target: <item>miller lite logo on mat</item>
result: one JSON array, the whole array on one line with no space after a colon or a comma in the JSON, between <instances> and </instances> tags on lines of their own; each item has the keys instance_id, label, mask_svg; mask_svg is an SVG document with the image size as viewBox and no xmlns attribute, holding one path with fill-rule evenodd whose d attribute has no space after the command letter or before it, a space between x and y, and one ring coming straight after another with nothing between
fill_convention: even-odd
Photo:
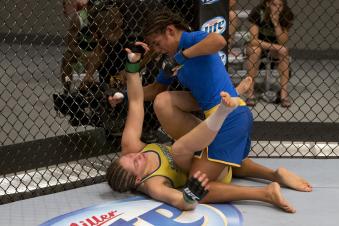
<instances>
[{"instance_id":1,"label":"miller lite logo on mat","mask_svg":"<svg viewBox=\"0 0 339 226\"><path fill-rule=\"evenodd\" d=\"M125 226L241 226L243 222L242 215L233 205L227 204L214 204L208 205L202 204L198 205L196 209L192 211L181 211L169 205L139 196L127 199L114 201L82 209L59 216L45 222L40 226Z\"/></svg>"},{"instance_id":2,"label":"miller lite logo on mat","mask_svg":"<svg viewBox=\"0 0 339 226\"><path fill-rule=\"evenodd\" d=\"M201 26L201 30L209 33L214 32L221 34L222 34L225 32L227 24L225 18L221 16L217 16L219 17L215 17L207 21Z\"/></svg>"},{"instance_id":3,"label":"miller lite logo on mat","mask_svg":"<svg viewBox=\"0 0 339 226\"><path fill-rule=\"evenodd\" d=\"M203 5L212 4L219 1L220 0L201 0L201 1Z\"/></svg>"}]
</instances>

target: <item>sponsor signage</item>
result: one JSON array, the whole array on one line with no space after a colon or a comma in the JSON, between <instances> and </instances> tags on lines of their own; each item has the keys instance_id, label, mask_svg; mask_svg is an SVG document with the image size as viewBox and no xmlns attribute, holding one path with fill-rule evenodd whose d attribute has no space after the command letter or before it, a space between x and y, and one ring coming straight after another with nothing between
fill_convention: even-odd
<instances>
[{"instance_id":1,"label":"sponsor signage","mask_svg":"<svg viewBox=\"0 0 339 226\"><path fill-rule=\"evenodd\" d=\"M214 32L221 34L223 34L225 31L227 26L225 18L221 16L217 16L219 17L215 17L207 21L201 26L201 30L209 33Z\"/></svg>"},{"instance_id":2,"label":"sponsor signage","mask_svg":"<svg viewBox=\"0 0 339 226\"><path fill-rule=\"evenodd\" d=\"M209 5L217 2L220 0L201 0L201 3L204 5Z\"/></svg>"},{"instance_id":3,"label":"sponsor signage","mask_svg":"<svg viewBox=\"0 0 339 226\"><path fill-rule=\"evenodd\" d=\"M232 205L228 204L212 204L208 205L202 204L198 205L196 209L192 211L181 211L169 205L143 197L138 196L132 198L114 201L82 209L56 217L41 224L40 226L182 226L241 226L243 222L242 216L238 209Z\"/></svg>"},{"instance_id":4,"label":"sponsor signage","mask_svg":"<svg viewBox=\"0 0 339 226\"><path fill-rule=\"evenodd\" d=\"M218 53L224 65L226 65L227 61L227 57L225 53L226 52L220 51Z\"/></svg>"},{"instance_id":5,"label":"sponsor signage","mask_svg":"<svg viewBox=\"0 0 339 226\"><path fill-rule=\"evenodd\" d=\"M227 1L215 0L202 0L200 1L199 2L199 24L200 30L205 31L209 33L211 32L215 32L220 34L224 36L227 41L228 31L228 19L229 21L228 15L229 11L228 6L229 2ZM227 64L227 56L225 55L226 49L226 48L222 50L224 51L223 52L219 52L220 57L221 57L225 65Z\"/></svg>"}]
</instances>

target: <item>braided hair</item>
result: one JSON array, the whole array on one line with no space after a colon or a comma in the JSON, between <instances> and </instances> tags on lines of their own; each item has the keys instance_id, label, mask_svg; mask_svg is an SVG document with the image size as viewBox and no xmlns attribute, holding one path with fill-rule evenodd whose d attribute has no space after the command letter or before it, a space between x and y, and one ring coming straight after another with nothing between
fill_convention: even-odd
<instances>
[{"instance_id":1,"label":"braided hair","mask_svg":"<svg viewBox=\"0 0 339 226\"><path fill-rule=\"evenodd\" d=\"M161 34L165 32L168 25L173 25L178 29L186 31L190 31L191 29L189 26L178 14L174 13L168 9L164 9L160 10L156 10L150 13L145 19L143 25L143 36L146 37L153 34Z\"/></svg>"},{"instance_id":2,"label":"braided hair","mask_svg":"<svg viewBox=\"0 0 339 226\"><path fill-rule=\"evenodd\" d=\"M106 178L110 187L112 188L112 190L120 192L133 191L136 189L136 176L133 175L125 170L121 165L119 161L119 159L114 159L111 164L107 169Z\"/></svg>"}]
</instances>

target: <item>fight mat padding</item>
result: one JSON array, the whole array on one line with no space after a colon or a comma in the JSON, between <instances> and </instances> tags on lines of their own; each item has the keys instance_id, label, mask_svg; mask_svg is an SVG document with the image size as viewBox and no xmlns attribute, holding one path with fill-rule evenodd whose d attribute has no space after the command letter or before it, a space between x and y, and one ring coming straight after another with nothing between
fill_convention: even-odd
<instances>
[{"instance_id":1,"label":"fight mat padding","mask_svg":"<svg viewBox=\"0 0 339 226\"><path fill-rule=\"evenodd\" d=\"M200 225L206 219L202 216L215 216L216 221L211 224L205 224L216 226L220 225L269 226L284 226L288 225L309 226L337 226L339 221L339 181L336 176L339 171L339 159L331 159L317 160L313 159L253 159L264 165L274 168L284 166L310 181L314 188L313 192L307 193L294 191L286 188L282 189L283 194L297 209L296 214L288 214L268 204L254 201L238 201L231 204L211 205L205 206L210 212L198 213L199 207L196 215L192 213L182 213L166 205L127 193L123 194L112 192L106 183L99 184L30 199L7 204L0 206L0 225L38 225L52 223L70 216L77 216L71 224L59 224L62 225L134 225L136 219L141 219L144 224L139 225L159 225L158 222L165 222L169 225ZM250 186L262 186L266 183L253 180L242 180L234 179L235 184ZM119 218L119 209L123 208L129 217ZM131 202L139 201L143 208L132 208ZM111 217L120 219L119 224L109 221ZM100 208L107 211L103 213L95 212ZM109 224L104 224L106 219Z\"/></svg>"},{"instance_id":2,"label":"fight mat padding","mask_svg":"<svg viewBox=\"0 0 339 226\"><path fill-rule=\"evenodd\" d=\"M181 211L169 205L146 198L144 197L138 196L132 198L115 201L82 209L56 217L40 225L41 226L59 226L68 225L72 226L89 225L104 225L117 226L138 225L142 226L155 225L168 226L181 225L185 226L186 225L192 226L197 225L222 225L237 226L242 225L242 215L232 204L220 204L198 205L194 211Z\"/></svg>"}]
</instances>

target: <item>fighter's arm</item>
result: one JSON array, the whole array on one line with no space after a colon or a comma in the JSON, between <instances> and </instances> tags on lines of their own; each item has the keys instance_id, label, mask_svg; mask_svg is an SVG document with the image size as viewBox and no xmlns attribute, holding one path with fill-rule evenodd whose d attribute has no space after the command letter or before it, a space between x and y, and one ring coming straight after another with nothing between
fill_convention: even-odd
<instances>
[{"instance_id":1,"label":"fighter's arm","mask_svg":"<svg viewBox=\"0 0 339 226\"><path fill-rule=\"evenodd\" d=\"M121 144L122 146L122 153L124 154L134 152L138 152L144 148L145 144L140 140L141 136L144 117L144 96L142 84L139 72L126 72L127 93L128 97L128 111L125 126L123 131ZM140 54L135 54L128 50L129 57L131 62L137 62L140 58ZM131 53L134 57L130 57Z\"/></svg>"},{"instance_id":2,"label":"fighter's arm","mask_svg":"<svg viewBox=\"0 0 339 226\"><path fill-rule=\"evenodd\" d=\"M144 96L144 100L147 101L153 101L158 94L162 92L167 90L168 88L168 86L157 82L154 82L154 83L147 85L143 87Z\"/></svg>"},{"instance_id":3,"label":"fighter's arm","mask_svg":"<svg viewBox=\"0 0 339 226\"><path fill-rule=\"evenodd\" d=\"M143 192L152 198L159 201L166 203L175 207L182 210L193 210L196 206L198 204L197 202L189 203L186 202L183 197L183 193L180 191L169 186L168 184L164 183L158 184L160 183L149 183L148 185L143 188L142 192Z\"/></svg>"},{"instance_id":4,"label":"fighter's arm","mask_svg":"<svg viewBox=\"0 0 339 226\"><path fill-rule=\"evenodd\" d=\"M214 33L210 33L202 40L189 48L188 48L183 51L183 55L187 58L190 58L198 56L207 55L215 53L224 48L226 44L226 42L225 38L221 35L213 32Z\"/></svg>"},{"instance_id":5,"label":"fighter's arm","mask_svg":"<svg viewBox=\"0 0 339 226\"><path fill-rule=\"evenodd\" d=\"M159 177L153 177L147 180L137 188L139 190L148 195L152 198L156 200L164 202L182 210L191 210L195 208L198 203L208 192L208 179L206 174L197 171L188 181L182 191L173 188L171 184L167 178L158 176Z\"/></svg>"},{"instance_id":6,"label":"fighter's arm","mask_svg":"<svg viewBox=\"0 0 339 226\"><path fill-rule=\"evenodd\" d=\"M144 98L142 86L140 76L139 78L139 73L127 73L126 78L127 76L127 84L128 106L128 110L127 117L125 125L122 136L122 153L125 154L133 152L138 152L144 148L145 144L139 139L141 138L143 122L144 118Z\"/></svg>"}]
</instances>

